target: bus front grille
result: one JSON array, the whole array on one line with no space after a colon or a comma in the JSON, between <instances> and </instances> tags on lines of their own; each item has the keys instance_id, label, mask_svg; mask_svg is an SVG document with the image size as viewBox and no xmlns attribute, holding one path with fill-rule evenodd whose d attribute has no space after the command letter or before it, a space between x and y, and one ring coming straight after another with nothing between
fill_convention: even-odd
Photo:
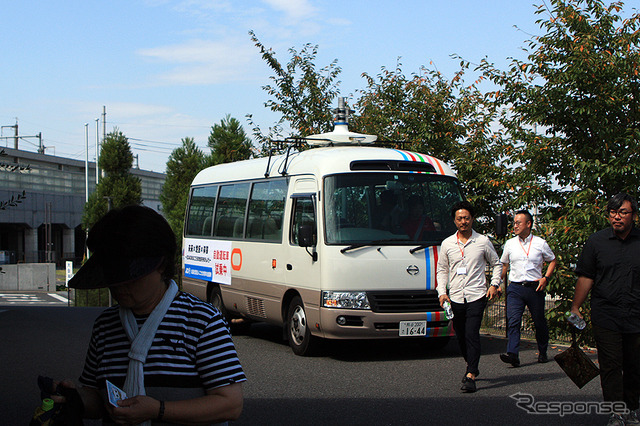
<instances>
[{"instance_id":1,"label":"bus front grille","mask_svg":"<svg viewBox=\"0 0 640 426\"><path fill-rule=\"evenodd\" d=\"M366 293L373 312L384 313L429 312L442 310L439 304L438 298L436 290L421 290L416 291L370 291Z\"/></svg>"}]
</instances>

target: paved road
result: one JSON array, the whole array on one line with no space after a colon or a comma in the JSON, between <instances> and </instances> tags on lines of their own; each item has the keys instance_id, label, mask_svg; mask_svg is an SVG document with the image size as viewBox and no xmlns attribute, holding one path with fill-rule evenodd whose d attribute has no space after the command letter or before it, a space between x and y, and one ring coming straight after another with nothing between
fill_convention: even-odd
<instances>
[{"instance_id":1,"label":"paved road","mask_svg":"<svg viewBox=\"0 0 640 426\"><path fill-rule=\"evenodd\" d=\"M598 379L579 389L564 375L555 362L537 364L535 346L526 344L521 355L522 367L516 369L505 366L497 356L506 346L503 338L483 336L483 348L477 394L461 394L459 388L464 366L453 339L442 351L427 350L418 340L395 342L339 342L328 345L320 356L305 358L295 356L281 338L281 329L264 324L254 324L247 334L235 334L234 339L249 381L244 385L245 403L243 415L234 425L410 425L427 424L450 425L510 425L587 425L607 424L604 415L557 415L527 414L510 396L518 393L531 395L538 409L562 402L590 402L601 401ZM102 308L88 308L1 306L0 311L0 338L3 344L0 354L0 373L3 383L0 393L0 419L2 424L25 424L38 402L36 379L37 374L47 374L53 377L77 377L80 373L92 323ZM551 356L564 348L553 347Z\"/></svg>"},{"instance_id":2,"label":"paved road","mask_svg":"<svg viewBox=\"0 0 640 426\"><path fill-rule=\"evenodd\" d=\"M67 297L67 292L45 293L47 292L0 292L0 306L66 306L70 303Z\"/></svg>"}]
</instances>

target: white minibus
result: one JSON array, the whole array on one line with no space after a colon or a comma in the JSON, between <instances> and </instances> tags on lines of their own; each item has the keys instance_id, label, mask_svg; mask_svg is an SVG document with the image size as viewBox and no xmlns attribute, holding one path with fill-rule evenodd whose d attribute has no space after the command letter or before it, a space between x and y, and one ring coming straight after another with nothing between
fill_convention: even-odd
<instances>
[{"instance_id":1,"label":"white minibus","mask_svg":"<svg viewBox=\"0 0 640 426\"><path fill-rule=\"evenodd\" d=\"M299 356L313 352L319 339L428 338L445 344L453 330L438 302L436 287L436 266L440 241L455 232L449 209L463 197L455 175L447 164L428 155L397 149L362 146L364 138L337 125L333 132L308 139L318 146L324 144L316 139L329 140L329 145L279 155L213 166L201 171L192 182L186 214L183 241L183 289L215 305L229 318L237 317L283 325L291 348Z\"/></svg>"}]
</instances>

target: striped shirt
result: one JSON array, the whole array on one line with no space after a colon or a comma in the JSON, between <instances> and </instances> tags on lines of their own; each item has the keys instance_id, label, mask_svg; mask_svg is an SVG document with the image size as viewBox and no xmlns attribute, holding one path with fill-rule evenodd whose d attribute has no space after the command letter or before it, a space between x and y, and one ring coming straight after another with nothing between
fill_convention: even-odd
<instances>
[{"instance_id":1,"label":"striped shirt","mask_svg":"<svg viewBox=\"0 0 640 426\"><path fill-rule=\"evenodd\" d=\"M179 292L169 308L158 328L144 365L144 381L147 395L157 399L170 400L183 400L205 395L206 391L246 380L225 320L217 309L187 293ZM129 362L128 355L130 344L120 320L117 306L107 309L96 319L83 371L79 381L84 385L96 388L106 397L106 379L119 387L123 388ZM145 322L146 316L137 318L139 328Z\"/></svg>"}]
</instances>

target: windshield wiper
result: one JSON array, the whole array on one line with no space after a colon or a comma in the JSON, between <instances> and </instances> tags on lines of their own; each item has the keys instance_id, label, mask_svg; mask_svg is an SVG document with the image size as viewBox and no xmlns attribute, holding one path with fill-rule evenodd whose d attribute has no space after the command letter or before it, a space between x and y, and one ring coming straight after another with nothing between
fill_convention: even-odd
<instances>
[{"instance_id":1,"label":"windshield wiper","mask_svg":"<svg viewBox=\"0 0 640 426\"><path fill-rule=\"evenodd\" d=\"M416 252L424 249L428 247L440 245L442 243L439 241L430 241L420 245L409 250L410 254L414 254Z\"/></svg>"},{"instance_id":2,"label":"windshield wiper","mask_svg":"<svg viewBox=\"0 0 640 426\"><path fill-rule=\"evenodd\" d=\"M376 245L383 244L391 242L406 242L411 240L405 238L399 238L395 239L384 239L367 242L353 244L340 250L341 253L344 253L348 251L367 246L371 246Z\"/></svg>"}]
</instances>

